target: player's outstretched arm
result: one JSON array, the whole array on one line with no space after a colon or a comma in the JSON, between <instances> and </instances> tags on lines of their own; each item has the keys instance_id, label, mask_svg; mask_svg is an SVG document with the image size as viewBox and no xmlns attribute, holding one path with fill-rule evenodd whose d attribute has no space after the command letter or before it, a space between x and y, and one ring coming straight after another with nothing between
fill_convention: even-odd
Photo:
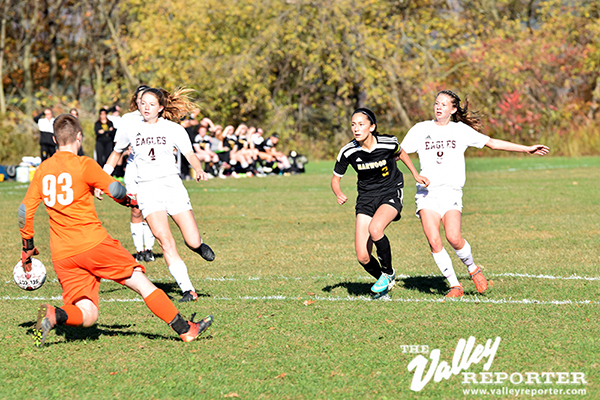
<instances>
[{"instance_id":1,"label":"player's outstretched arm","mask_svg":"<svg viewBox=\"0 0 600 400\"><path fill-rule=\"evenodd\" d=\"M106 164L103 166L103 170L109 175L111 175L120 158L122 154L118 152L113 150L113 152L112 152L107 160ZM94 191L94 195L98 200L102 200L103 191L99 188L95 188Z\"/></svg>"},{"instance_id":2,"label":"player's outstretched arm","mask_svg":"<svg viewBox=\"0 0 600 400\"><path fill-rule=\"evenodd\" d=\"M205 181L209 180L207 175L204 171L202 167L202 165L198 158L195 154L194 151L191 151L185 154L184 155L187 160L188 160L189 164L193 167L196 172L196 180L198 181L202 180Z\"/></svg>"},{"instance_id":3,"label":"player's outstretched arm","mask_svg":"<svg viewBox=\"0 0 600 400\"><path fill-rule=\"evenodd\" d=\"M549 148L546 146L541 144L537 144L530 146L526 146L502 140L498 139L494 139L490 138L486 144L486 146L494 150L499 150L515 152L520 152L532 154L536 154L542 156L549 154Z\"/></svg>"},{"instance_id":4,"label":"player's outstretched arm","mask_svg":"<svg viewBox=\"0 0 600 400\"><path fill-rule=\"evenodd\" d=\"M406 152L402 148L396 159L399 159L405 164L412 174L416 182L426 187L428 186L430 182L428 178L420 175L417 171L412 161Z\"/></svg>"},{"instance_id":5,"label":"player's outstretched arm","mask_svg":"<svg viewBox=\"0 0 600 400\"><path fill-rule=\"evenodd\" d=\"M347 200L347 198L341 190L341 186L340 183L341 179L339 176L333 175L331 182L331 187L333 191L333 192L336 196L338 204L343 205Z\"/></svg>"},{"instance_id":6,"label":"player's outstretched arm","mask_svg":"<svg viewBox=\"0 0 600 400\"><path fill-rule=\"evenodd\" d=\"M115 180L108 187L108 194L118 203L126 207L130 207L134 208L138 207L137 201L135 197L131 196L126 193L126 188L119 182Z\"/></svg>"},{"instance_id":7,"label":"player's outstretched arm","mask_svg":"<svg viewBox=\"0 0 600 400\"><path fill-rule=\"evenodd\" d=\"M122 184L112 177L105 173L95 161L87 157L82 165L83 178L86 184L95 192L99 191L108 195L119 204L129 207L137 207L137 202L134 197L128 196L126 189Z\"/></svg>"}]
</instances>

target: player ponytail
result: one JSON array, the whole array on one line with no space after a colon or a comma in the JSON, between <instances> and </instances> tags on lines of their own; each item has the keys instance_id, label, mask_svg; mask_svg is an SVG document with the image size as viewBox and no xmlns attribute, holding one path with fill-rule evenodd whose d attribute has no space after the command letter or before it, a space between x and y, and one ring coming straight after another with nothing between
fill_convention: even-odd
<instances>
[{"instance_id":1,"label":"player ponytail","mask_svg":"<svg viewBox=\"0 0 600 400\"><path fill-rule=\"evenodd\" d=\"M459 96L450 90L442 90L436 95L436 99L440 94L444 94L452 98L452 105L458 110L452 115L451 120L454 122L462 122L474 129L481 132L482 128L481 120L478 112L470 112L468 109L469 104L468 99L465 99L464 106L465 107L461 107L460 104L461 100Z\"/></svg>"},{"instance_id":2,"label":"player ponytail","mask_svg":"<svg viewBox=\"0 0 600 400\"><path fill-rule=\"evenodd\" d=\"M189 114L195 109L200 107L189 99L188 93L193 92L193 89L182 88L178 89L172 94L161 88L149 88L144 90L144 94L150 93L156 97L160 105L165 108L159 113L159 116L171 121L179 123L182 117Z\"/></svg>"}]
</instances>

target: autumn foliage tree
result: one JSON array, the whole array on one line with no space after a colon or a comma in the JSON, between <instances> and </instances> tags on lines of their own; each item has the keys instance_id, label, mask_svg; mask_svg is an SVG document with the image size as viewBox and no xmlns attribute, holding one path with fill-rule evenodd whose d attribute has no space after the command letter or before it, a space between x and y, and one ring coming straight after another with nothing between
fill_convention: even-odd
<instances>
[{"instance_id":1,"label":"autumn foliage tree","mask_svg":"<svg viewBox=\"0 0 600 400\"><path fill-rule=\"evenodd\" d=\"M2 82L9 111L26 113L27 118L43 104L77 104L94 116L98 107L126 101L134 85L142 82L172 90L180 86L195 88L204 115L223 125L243 122L260 125L267 133L278 131L283 144L317 157L333 157L340 144L349 139L348 118L353 108L367 105L379 115L381 130L402 137L415 122L431 118L431 106L436 92L447 87L457 92L484 116L484 132L498 138L530 143L542 140L561 149L560 142L580 141L581 147L570 146L566 154L599 154L600 148L600 10L597 2L575 2L562 0L366 0L362 2L302 0L123 0L81 1L63 0L53 3L27 0L28 13L23 14L16 0L2 0L7 7Z\"/></svg>"}]
</instances>

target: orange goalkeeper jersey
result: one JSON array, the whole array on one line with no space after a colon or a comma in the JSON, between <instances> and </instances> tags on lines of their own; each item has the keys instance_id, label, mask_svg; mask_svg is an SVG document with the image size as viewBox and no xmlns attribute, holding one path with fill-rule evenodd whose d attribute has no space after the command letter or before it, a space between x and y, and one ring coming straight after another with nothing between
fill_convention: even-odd
<instances>
[{"instance_id":1,"label":"orange goalkeeper jersey","mask_svg":"<svg viewBox=\"0 0 600 400\"><path fill-rule=\"evenodd\" d=\"M108 233L102 226L95 209L93 192L95 188L99 188L111 197L108 186L116 180L105 172L93 159L83 156L78 156L68 151L58 151L50 158L41 163L35 174L19 210L19 224L21 236L26 239L32 238L34 234L34 215L39 204L43 201L46 207L49 218L51 238L50 243L52 260L60 260L86 251L96 246L106 238Z\"/></svg>"}]
</instances>

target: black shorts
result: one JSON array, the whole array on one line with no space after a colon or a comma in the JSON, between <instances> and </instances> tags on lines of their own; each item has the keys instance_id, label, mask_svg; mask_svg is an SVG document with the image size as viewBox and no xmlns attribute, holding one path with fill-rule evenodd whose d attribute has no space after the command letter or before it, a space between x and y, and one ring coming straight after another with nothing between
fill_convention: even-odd
<instances>
[{"instance_id":1,"label":"black shorts","mask_svg":"<svg viewBox=\"0 0 600 400\"><path fill-rule=\"evenodd\" d=\"M403 198L403 189L397 189L396 191L377 196L373 196L359 195L356 202L356 214L364 214L368 216L373 217L379 207L385 204L387 204L395 208L398 212L398 214L394 221L400 220L403 206L402 200Z\"/></svg>"},{"instance_id":2,"label":"black shorts","mask_svg":"<svg viewBox=\"0 0 600 400\"><path fill-rule=\"evenodd\" d=\"M230 161L230 152L228 151L224 151L220 152L217 152L218 157L221 162L229 163Z\"/></svg>"}]
</instances>

